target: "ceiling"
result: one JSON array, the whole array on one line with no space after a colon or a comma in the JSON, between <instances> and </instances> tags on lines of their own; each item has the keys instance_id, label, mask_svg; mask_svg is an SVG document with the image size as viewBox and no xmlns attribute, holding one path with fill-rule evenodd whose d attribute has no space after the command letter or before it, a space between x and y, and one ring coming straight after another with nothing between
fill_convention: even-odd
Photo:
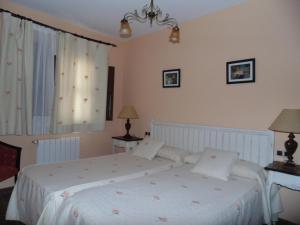
<instances>
[{"instance_id":1,"label":"ceiling","mask_svg":"<svg viewBox=\"0 0 300 225\"><path fill-rule=\"evenodd\" d=\"M14 3L24 5L30 8L45 12L50 15L64 19L80 25L86 26L97 31L118 38L119 24L125 13L137 9L140 13L140 11L144 5L149 4L150 0L10 0ZM176 18L180 27L180 23L229 7L247 1L245 0L154 0L154 4L158 5L162 10L164 14L169 13L171 17ZM133 31L133 37L137 37L143 35L165 28L155 25L151 28L149 25L133 22L131 26Z\"/></svg>"}]
</instances>

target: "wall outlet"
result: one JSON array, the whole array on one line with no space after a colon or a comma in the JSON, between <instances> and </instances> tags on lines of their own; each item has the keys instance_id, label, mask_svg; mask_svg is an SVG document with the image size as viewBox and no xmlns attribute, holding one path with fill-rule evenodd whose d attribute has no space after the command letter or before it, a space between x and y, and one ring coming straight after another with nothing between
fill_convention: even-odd
<instances>
[{"instance_id":1,"label":"wall outlet","mask_svg":"<svg viewBox=\"0 0 300 225\"><path fill-rule=\"evenodd\" d=\"M277 150L277 156L282 156L283 154L282 150Z\"/></svg>"},{"instance_id":2,"label":"wall outlet","mask_svg":"<svg viewBox=\"0 0 300 225\"><path fill-rule=\"evenodd\" d=\"M150 136L150 132L149 131L145 131L145 136Z\"/></svg>"},{"instance_id":3,"label":"wall outlet","mask_svg":"<svg viewBox=\"0 0 300 225\"><path fill-rule=\"evenodd\" d=\"M286 152L280 149L278 149L277 151L276 149L276 154L274 156L274 161L284 161L286 157L284 155L285 153Z\"/></svg>"}]
</instances>

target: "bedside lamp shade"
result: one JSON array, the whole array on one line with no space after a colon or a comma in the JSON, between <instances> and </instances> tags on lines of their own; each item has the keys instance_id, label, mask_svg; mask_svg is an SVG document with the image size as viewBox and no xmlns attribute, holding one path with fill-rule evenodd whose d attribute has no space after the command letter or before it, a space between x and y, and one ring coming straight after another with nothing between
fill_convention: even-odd
<instances>
[{"instance_id":1,"label":"bedside lamp shade","mask_svg":"<svg viewBox=\"0 0 300 225\"><path fill-rule=\"evenodd\" d=\"M285 146L287 153L288 160L286 164L286 165L290 166L294 166L295 164L293 161L293 156L292 156L295 152L297 148L298 144L297 143L294 139L295 138L294 133L300 134L300 109L284 109L270 126L269 129L278 132L289 133L289 138L290 139L285 142Z\"/></svg>"},{"instance_id":2,"label":"bedside lamp shade","mask_svg":"<svg viewBox=\"0 0 300 225\"><path fill-rule=\"evenodd\" d=\"M300 133L300 109L284 109L275 120L271 125L269 129L275 131L279 132L292 133Z\"/></svg>"},{"instance_id":3,"label":"bedside lamp shade","mask_svg":"<svg viewBox=\"0 0 300 225\"><path fill-rule=\"evenodd\" d=\"M118 116L118 118L123 119L138 119L139 117L134 107L133 106L127 105L128 106L123 106L123 107L121 111Z\"/></svg>"},{"instance_id":4,"label":"bedside lamp shade","mask_svg":"<svg viewBox=\"0 0 300 225\"><path fill-rule=\"evenodd\" d=\"M129 133L130 127L131 129L130 119L138 119L139 117L136 111L133 106L128 105L123 107L121 111L118 116L118 118L123 119L127 119L127 121L125 125L126 133L123 137L126 139L132 139L132 137Z\"/></svg>"}]
</instances>

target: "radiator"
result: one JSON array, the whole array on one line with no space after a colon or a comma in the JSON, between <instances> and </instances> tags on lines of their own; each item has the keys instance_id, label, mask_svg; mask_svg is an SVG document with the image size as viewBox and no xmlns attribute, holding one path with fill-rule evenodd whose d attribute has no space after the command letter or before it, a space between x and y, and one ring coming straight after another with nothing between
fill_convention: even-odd
<instances>
[{"instance_id":1,"label":"radiator","mask_svg":"<svg viewBox=\"0 0 300 225\"><path fill-rule=\"evenodd\" d=\"M44 140L40 140L36 143L38 143L37 152L37 164L44 164L51 163L60 162L68 160L75 160L80 158L80 137L63 137L65 138L54 139Z\"/></svg>"}]
</instances>

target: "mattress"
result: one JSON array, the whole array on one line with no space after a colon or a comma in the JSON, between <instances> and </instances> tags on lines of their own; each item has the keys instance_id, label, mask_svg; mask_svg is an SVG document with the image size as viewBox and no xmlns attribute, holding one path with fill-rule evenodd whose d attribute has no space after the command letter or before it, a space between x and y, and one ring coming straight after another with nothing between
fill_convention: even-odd
<instances>
[{"instance_id":1,"label":"mattress","mask_svg":"<svg viewBox=\"0 0 300 225\"><path fill-rule=\"evenodd\" d=\"M79 191L96 186L98 187L103 185L110 184L151 174L169 169L177 164L170 160L158 157L152 160L148 160L128 153L117 154L65 162L53 164L41 165L36 165L25 167L20 173L10 200L6 216L6 220L18 220L30 225L43 224L51 218L55 214L61 203L65 198L70 196Z\"/></svg>"},{"instance_id":2,"label":"mattress","mask_svg":"<svg viewBox=\"0 0 300 225\"><path fill-rule=\"evenodd\" d=\"M261 225L263 221L262 196L262 189L257 181L238 177L232 177L227 181L211 178L190 172L192 165L186 165L151 175L105 186L88 189L77 193L70 197L66 197L56 215L50 223L44 225L121 225L150 225L154 224L189 225Z\"/></svg>"}]
</instances>

